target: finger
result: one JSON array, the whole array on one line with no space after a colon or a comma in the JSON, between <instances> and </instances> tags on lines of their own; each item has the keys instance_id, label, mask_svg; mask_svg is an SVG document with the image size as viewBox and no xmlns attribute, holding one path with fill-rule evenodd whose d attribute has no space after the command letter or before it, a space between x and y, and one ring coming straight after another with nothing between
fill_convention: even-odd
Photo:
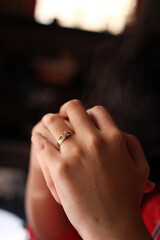
<instances>
[{"instance_id":1,"label":"finger","mask_svg":"<svg viewBox=\"0 0 160 240\"><path fill-rule=\"evenodd\" d=\"M63 118L58 114L46 114L42 119L42 121L43 125L47 128L50 133L51 133L55 140L57 142L60 136L65 132L69 130L68 126ZM72 141L72 138L69 139L68 136L65 140L65 142L68 140Z\"/></svg>"},{"instance_id":2,"label":"finger","mask_svg":"<svg viewBox=\"0 0 160 240\"><path fill-rule=\"evenodd\" d=\"M41 154L41 159L45 158L44 159L48 158L50 160L56 161L56 160L59 156L59 151L44 137L39 133L33 132L33 136L32 134L31 140L35 148L35 152Z\"/></svg>"},{"instance_id":3,"label":"finger","mask_svg":"<svg viewBox=\"0 0 160 240\"><path fill-rule=\"evenodd\" d=\"M146 159L142 148L140 143L136 137L130 134L123 133L126 139L126 143L128 150L128 151L131 156L131 157L135 163L139 166L140 171L146 176L146 183L144 187L144 193L148 193L152 191L154 189L155 185L153 182L148 179L150 170L149 166Z\"/></svg>"},{"instance_id":4,"label":"finger","mask_svg":"<svg viewBox=\"0 0 160 240\"><path fill-rule=\"evenodd\" d=\"M143 150L139 141L134 135L123 133L125 137L126 141L127 148L129 153L131 157L135 163L142 166L143 168L146 165L148 165Z\"/></svg>"},{"instance_id":5,"label":"finger","mask_svg":"<svg viewBox=\"0 0 160 240\"><path fill-rule=\"evenodd\" d=\"M60 110L60 113L63 118L69 119L70 122L73 127L75 133L82 133L83 131L88 132L92 132L95 127L93 123L87 113L84 107L80 101L78 100L71 100L63 105Z\"/></svg>"},{"instance_id":6,"label":"finger","mask_svg":"<svg viewBox=\"0 0 160 240\"><path fill-rule=\"evenodd\" d=\"M142 176L146 177L146 183L149 176L150 170L149 165L144 154L143 150L139 141L136 137L130 134L123 133L125 137L126 141L126 145L129 153L131 157L131 158L138 168Z\"/></svg>"},{"instance_id":7,"label":"finger","mask_svg":"<svg viewBox=\"0 0 160 240\"><path fill-rule=\"evenodd\" d=\"M69 129L73 132L74 132L73 128L71 124L68 120L64 119L66 120L64 120L67 126L68 126L68 130Z\"/></svg>"},{"instance_id":8,"label":"finger","mask_svg":"<svg viewBox=\"0 0 160 240\"><path fill-rule=\"evenodd\" d=\"M53 196L58 203L61 204L61 202L57 193L54 183L49 170L46 164L46 161L43 159L41 159L41 155L37 152L36 153L37 159L41 168L43 175L45 179L46 184L50 191Z\"/></svg>"},{"instance_id":9,"label":"finger","mask_svg":"<svg viewBox=\"0 0 160 240\"><path fill-rule=\"evenodd\" d=\"M112 117L106 109L102 106L95 106L95 107L88 109L87 112L90 117L94 123L96 127L100 130L103 130L112 131L113 128L118 128Z\"/></svg>"},{"instance_id":10,"label":"finger","mask_svg":"<svg viewBox=\"0 0 160 240\"><path fill-rule=\"evenodd\" d=\"M41 120L40 122L36 124L34 128L32 130L32 136L34 132L35 132L39 133L47 139L48 139L48 141L52 143L56 148L57 146L57 144L55 139L52 135L48 129L49 128L46 128L42 122Z\"/></svg>"},{"instance_id":11,"label":"finger","mask_svg":"<svg viewBox=\"0 0 160 240\"><path fill-rule=\"evenodd\" d=\"M60 204L61 204L59 197L55 188L53 180L51 176L50 171L47 165L49 161L55 162L57 160L56 157L58 157L58 153L59 153L55 147L46 139L40 134L35 132L34 132L31 139L34 147L36 156L42 171L47 185L52 194L57 202ZM53 164L52 165L53 167Z\"/></svg>"}]
</instances>

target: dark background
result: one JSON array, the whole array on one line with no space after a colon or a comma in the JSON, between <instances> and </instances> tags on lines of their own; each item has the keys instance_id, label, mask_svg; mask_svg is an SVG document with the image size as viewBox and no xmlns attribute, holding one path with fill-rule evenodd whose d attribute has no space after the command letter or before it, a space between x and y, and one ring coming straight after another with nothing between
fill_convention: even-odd
<instances>
[{"instance_id":1,"label":"dark background","mask_svg":"<svg viewBox=\"0 0 160 240\"><path fill-rule=\"evenodd\" d=\"M30 138L31 130L35 123L39 121L44 114L50 112L57 112L60 106L67 100L80 97L81 93L85 87L81 76L84 68L90 60L93 50L103 41L111 36L109 33L97 33L74 29L68 29L59 26L56 19L51 26L47 26L41 25L35 22L33 18L35 4L33 0L12 0L14 1L1 0L0 3L0 208L6 209L15 213L25 219L24 208L24 192L29 160Z\"/></svg>"}]
</instances>

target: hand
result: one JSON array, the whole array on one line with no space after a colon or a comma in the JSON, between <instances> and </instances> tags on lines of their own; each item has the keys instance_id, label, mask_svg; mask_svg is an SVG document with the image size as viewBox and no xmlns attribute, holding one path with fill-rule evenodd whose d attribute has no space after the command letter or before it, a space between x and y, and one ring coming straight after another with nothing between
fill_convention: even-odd
<instances>
[{"instance_id":1,"label":"hand","mask_svg":"<svg viewBox=\"0 0 160 240\"><path fill-rule=\"evenodd\" d=\"M44 176L37 160L37 156L35 154L34 146L31 146L30 160L29 169L26 186L25 201L25 207L27 222L32 228L37 238L43 240L41 239L47 240L52 239L61 239L73 228L71 224L66 216L62 207L56 202L47 186L45 181ZM41 124L42 123L38 123L34 128L35 131L42 131Z\"/></svg>"},{"instance_id":2,"label":"hand","mask_svg":"<svg viewBox=\"0 0 160 240\"><path fill-rule=\"evenodd\" d=\"M47 129L47 135L44 130L33 134L32 141L35 147L39 162L44 173L47 184L54 197L61 203L70 221L77 230L83 239L109 239L120 239L119 232L126 232L126 227L134 225L138 226L142 225L140 215L139 208L142 197L144 191L148 191L154 186L147 182L149 172L149 168L143 152L137 139L133 136L121 132L118 128L110 115L103 107L99 106L92 108L87 113L81 103L77 100L73 100L63 105L60 111L60 115L49 114L44 116L41 123L45 130ZM63 118L68 119L73 128L74 134L66 139L59 148L55 144L58 138L68 127Z\"/></svg>"}]
</instances>

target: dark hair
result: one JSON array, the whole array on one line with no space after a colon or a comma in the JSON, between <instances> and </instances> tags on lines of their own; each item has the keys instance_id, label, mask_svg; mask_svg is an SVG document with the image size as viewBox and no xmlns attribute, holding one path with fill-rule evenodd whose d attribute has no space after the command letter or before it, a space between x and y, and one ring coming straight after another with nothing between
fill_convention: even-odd
<instances>
[{"instance_id":1,"label":"dark hair","mask_svg":"<svg viewBox=\"0 0 160 240\"><path fill-rule=\"evenodd\" d=\"M105 106L112 115L120 128L125 131L137 136L141 143L151 168L151 179L156 181L160 180L159 171L160 149L160 13L160 0L146 0L144 1L139 1L137 7L133 23L125 29L124 33L119 36L114 37L102 44L95 53L94 56L89 73L86 77L88 85L85 96L87 96L87 107L97 104Z\"/></svg>"}]
</instances>

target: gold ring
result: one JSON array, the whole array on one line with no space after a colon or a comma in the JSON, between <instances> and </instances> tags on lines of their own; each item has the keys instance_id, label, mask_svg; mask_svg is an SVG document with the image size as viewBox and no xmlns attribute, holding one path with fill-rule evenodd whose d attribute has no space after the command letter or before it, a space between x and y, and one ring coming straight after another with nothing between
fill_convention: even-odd
<instances>
[{"instance_id":1,"label":"gold ring","mask_svg":"<svg viewBox=\"0 0 160 240\"><path fill-rule=\"evenodd\" d=\"M69 130L68 130L64 132L60 135L60 136L57 142L57 144L60 148L60 146L65 139L70 136L73 135L73 132Z\"/></svg>"}]
</instances>

